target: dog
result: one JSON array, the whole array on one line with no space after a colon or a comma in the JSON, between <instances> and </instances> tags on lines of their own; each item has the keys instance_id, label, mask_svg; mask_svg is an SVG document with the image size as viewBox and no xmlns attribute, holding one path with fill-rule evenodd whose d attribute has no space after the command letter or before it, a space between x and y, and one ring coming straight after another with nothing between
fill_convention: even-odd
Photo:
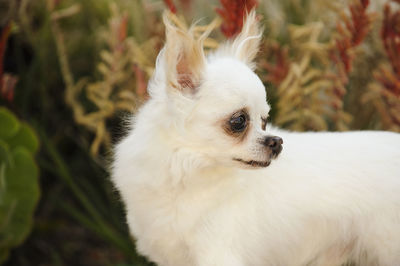
<instances>
[{"instance_id":1,"label":"dog","mask_svg":"<svg viewBox=\"0 0 400 266\"><path fill-rule=\"evenodd\" d=\"M195 39L193 30L182 31L165 18L167 42L157 58L155 71L148 87L150 98L140 109L133 120L128 135L116 145L112 169L112 180L125 205L129 229L136 241L137 251L160 266L337 266L349 263L365 266L400 266L400 133L366 131L339 133L301 133L284 131L267 123L269 109L263 84L253 71L261 37L261 30L254 11L246 16L242 30L234 39L223 44L215 51L205 56L203 45L206 34Z\"/></svg>"}]
</instances>

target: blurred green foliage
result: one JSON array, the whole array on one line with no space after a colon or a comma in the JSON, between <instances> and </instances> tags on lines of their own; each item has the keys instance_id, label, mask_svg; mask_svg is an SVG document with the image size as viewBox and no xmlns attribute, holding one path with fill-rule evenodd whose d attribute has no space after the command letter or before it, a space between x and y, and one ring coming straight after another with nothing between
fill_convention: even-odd
<instances>
[{"instance_id":1,"label":"blurred green foliage","mask_svg":"<svg viewBox=\"0 0 400 266\"><path fill-rule=\"evenodd\" d=\"M60 26L66 37L64 41L68 50L68 60L73 69L74 79L88 77L92 81L99 77L96 70L96 63L100 58L99 52L106 47L106 38L99 37L99 32L107 28L107 24L111 13L110 4L115 1L101 0L77 1L2 1L0 5L0 32L7 21L12 23L12 29L7 44L4 60L4 73L17 76L19 80L13 90L14 96L11 102L0 96L0 104L7 107L30 124L36 132L41 144L41 149L37 156L37 164L40 171L40 186L42 194L33 222L33 230L26 242L12 251L5 265L115 265L119 263L126 265L148 265L147 261L136 254L134 245L126 227L123 209L108 178L107 167L107 154L104 149L96 159L91 156L89 149L93 134L84 128L76 125L71 109L65 102L64 93L65 83L61 72L55 37L52 30L51 5L60 9L78 3L80 12L76 16L61 21ZM141 3L136 1L116 1L119 5L139 14ZM5 143L9 146L23 138L26 133L22 131L15 139L7 139ZM13 129L14 124L7 124L1 120L0 132ZM31 216L38 198L25 205ZM90 102L81 95L87 109L96 108ZM27 155L18 149L15 155L17 159ZM2 238L0 238L1 254L5 258ZM119 125L119 120L114 118L109 123ZM21 236L27 237L28 231L20 230ZM23 241L21 237L12 246L20 245ZM0 216L0 226L3 226L3 220ZM18 210L18 214L24 215L23 211ZM7 242L4 247L8 247L12 245ZM34 178L36 169L31 173ZM1 150L3 156L3 144ZM10 230L5 231L11 234Z\"/></svg>"},{"instance_id":2,"label":"blurred green foliage","mask_svg":"<svg viewBox=\"0 0 400 266\"><path fill-rule=\"evenodd\" d=\"M20 122L11 112L4 108L0 108L0 139L0 263L4 262L8 257L9 249L21 244L28 235L32 227L33 219L33 213L38 201L39 197L38 168L35 161L34 156L38 149L38 140L32 129L25 123Z\"/></svg>"}]
</instances>

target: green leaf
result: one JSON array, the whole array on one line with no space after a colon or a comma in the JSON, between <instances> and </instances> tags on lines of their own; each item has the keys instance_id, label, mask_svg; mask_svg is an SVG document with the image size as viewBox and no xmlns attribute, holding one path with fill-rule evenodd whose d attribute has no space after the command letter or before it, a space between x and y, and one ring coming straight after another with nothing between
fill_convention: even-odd
<instances>
[{"instance_id":1,"label":"green leaf","mask_svg":"<svg viewBox=\"0 0 400 266\"><path fill-rule=\"evenodd\" d=\"M31 153L36 153L38 149L39 145L38 139L37 137L31 128L25 123L21 123L21 125L18 131L14 136L7 140L8 145L13 149L19 146L23 146L28 149Z\"/></svg>"},{"instance_id":2,"label":"green leaf","mask_svg":"<svg viewBox=\"0 0 400 266\"><path fill-rule=\"evenodd\" d=\"M0 263L3 262L8 258L9 252L7 249L0 249Z\"/></svg>"},{"instance_id":3,"label":"green leaf","mask_svg":"<svg viewBox=\"0 0 400 266\"><path fill-rule=\"evenodd\" d=\"M0 139L0 166L3 162L7 164L9 163L9 147L7 143Z\"/></svg>"},{"instance_id":4,"label":"green leaf","mask_svg":"<svg viewBox=\"0 0 400 266\"><path fill-rule=\"evenodd\" d=\"M0 196L0 254L5 254L7 250L22 243L29 233L32 226L32 217L39 198L38 174L38 170L33 157L29 150L23 147L17 147L11 154L13 163L12 166L6 167L5 174L5 181L3 185L3 192Z\"/></svg>"},{"instance_id":5,"label":"green leaf","mask_svg":"<svg viewBox=\"0 0 400 266\"><path fill-rule=\"evenodd\" d=\"M19 128L19 123L16 117L8 110L6 108L0 107L0 138L9 138L16 134Z\"/></svg>"}]
</instances>

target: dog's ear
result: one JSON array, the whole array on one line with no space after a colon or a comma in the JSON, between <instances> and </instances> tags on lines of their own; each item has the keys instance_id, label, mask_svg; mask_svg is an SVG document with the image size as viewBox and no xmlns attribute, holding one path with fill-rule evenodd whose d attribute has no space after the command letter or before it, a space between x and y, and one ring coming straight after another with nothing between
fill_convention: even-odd
<instances>
[{"instance_id":1,"label":"dog's ear","mask_svg":"<svg viewBox=\"0 0 400 266\"><path fill-rule=\"evenodd\" d=\"M194 34L192 29L186 30L176 27L168 18L168 16L165 12L164 17L164 23L166 27L166 42L164 50L165 70L168 89L174 89L185 93L189 92L194 93L200 84L206 61L203 49L203 41L206 36L202 36L199 38L195 38Z\"/></svg>"},{"instance_id":2,"label":"dog's ear","mask_svg":"<svg viewBox=\"0 0 400 266\"><path fill-rule=\"evenodd\" d=\"M246 17L241 31L232 41L227 43L222 49L225 50L224 52L234 56L234 57L247 64L250 68L254 69L255 65L253 61L258 53L259 47L262 37L262 30L259 25L255 10L253 9Z\"/></svg>"}]
</instances>

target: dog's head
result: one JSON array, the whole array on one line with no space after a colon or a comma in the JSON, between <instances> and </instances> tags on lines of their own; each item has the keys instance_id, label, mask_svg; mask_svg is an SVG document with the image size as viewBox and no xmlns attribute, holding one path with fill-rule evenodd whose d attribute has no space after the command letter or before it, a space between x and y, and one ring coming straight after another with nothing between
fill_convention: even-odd
<instances>
[{"instance_id":1,"label":"dog's head","mask_svg":"<svg viewBox=\"0 0 400 266\"><path fill-rule=\"evenodd\" d=\"M156 101L167 105L167 111L159 114L160 118L164 125L162 130L166 130L173 142L183 149L193 151L219 164L249 168L266 167L282 150L282 138L268 134L267 120L270 109L266 101L266 94L265 89L261 81L253 71L254 65L253 61L257 54L262 34L254 12L250 12L244 24L242 30L235 39L224 44L213 53L206 57L203 50L203 44L206 34L196 39L193 30L185 31L174 26L169 20L165 18L166 30L166 45L159 55L154 76L149 88L150 96Z\"/></svg>"}]
</instances>

